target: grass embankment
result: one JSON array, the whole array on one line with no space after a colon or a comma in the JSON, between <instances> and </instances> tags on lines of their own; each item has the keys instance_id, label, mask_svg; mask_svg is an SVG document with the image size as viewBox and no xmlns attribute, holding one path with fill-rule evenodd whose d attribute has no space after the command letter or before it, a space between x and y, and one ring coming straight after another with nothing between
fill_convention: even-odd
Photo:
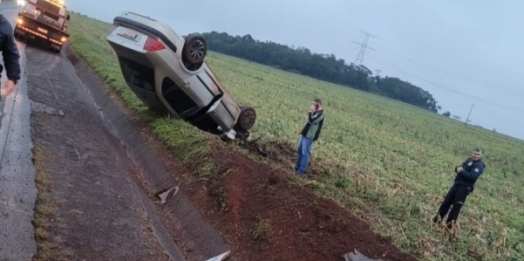
<instances>
[{"instance_id":1,"label":"grass embankment","mask_svg":"<svg viewBox=\"0 0 524 261\"><path fill-rule=\"evenodd\" d=\"M332 199L358 213L372 212L366 216L374 230L390 238L403 249L416 254L423 260L475 260L474 256L483 255L486 260L524 260L524 245L518 242L524 238L524 193L521 189L524 179L519 173L524 165L524 142L472 126L392 100L238 59L210 52L206 61L239 103L252 105L257 109L258 121L251 134L267 142L275 141L295 145L311 99L319 96L325 102L326 122L321 138L313 147L314 165L321 164L331 172L323 176L313 176L302 183L313 186L318 194ZM192 160L206 154L214 137L179 121L151 117L146 108L125 85L115 56L104 38L112 25L72 13L70 25L71 45L112 89L133 109L151 119L151 127L166 144L177 151L189 166L196 166ZM429 220L435 213L439 203L454 178L453 167L463 161L471 149L478 146L484 148L487 169L464 208L460 219L461 227L458 241L449 243L446 236L430 226Z\"/></svg>"}]
</instances>

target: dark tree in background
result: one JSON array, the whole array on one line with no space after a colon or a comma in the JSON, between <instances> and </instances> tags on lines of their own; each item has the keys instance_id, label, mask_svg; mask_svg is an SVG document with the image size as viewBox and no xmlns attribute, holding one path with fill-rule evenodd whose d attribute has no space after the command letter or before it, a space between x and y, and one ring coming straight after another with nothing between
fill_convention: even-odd
<instances>
[{"instance_id":1,"label":"dark tree in background","mask_svg":"<svg viewBox=\"0 0 524 261\"><path fill-rule=\"evenodd\" d=\"M417 106L437 113L441 106L437 106L437 102L430 93L410 83L394 77L387 77L374 76L370 70L363 65L348 64L342 59L337 59L334 55L318 54L312 53L309 49L301 47L293 49L287 46L269 41L263 42L253 39L252 35L232 36L224 32L220 33L213 31L208 33L203 33L210 50L278 68L284 70L309 76L317 79L339 84L364 91L384 96Z\"/></svg>"}]
</instances>

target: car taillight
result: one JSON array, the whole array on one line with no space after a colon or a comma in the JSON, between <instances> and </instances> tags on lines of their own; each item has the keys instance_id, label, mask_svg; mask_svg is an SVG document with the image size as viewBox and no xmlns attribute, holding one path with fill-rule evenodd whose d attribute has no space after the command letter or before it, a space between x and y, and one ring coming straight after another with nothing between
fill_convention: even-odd
<instances>
[{"instance_id":1,"label":"car taillight","mask_svg":"<svg viewBox=\"0 0 524 261\"><path fill-rule=\"evenodd\" d=\"M150 37L148 37L144 45L144 50L149 51L157 51L165 49L164 45L157 40Z\"/></svg>"}]
</instances>

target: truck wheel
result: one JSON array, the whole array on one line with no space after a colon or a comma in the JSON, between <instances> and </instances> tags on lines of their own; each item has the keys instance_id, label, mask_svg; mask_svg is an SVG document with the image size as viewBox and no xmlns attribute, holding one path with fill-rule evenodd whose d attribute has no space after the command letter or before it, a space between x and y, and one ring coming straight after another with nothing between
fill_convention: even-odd
<instances>
[{"instance_id":1,"label":"truck wheel","mask_svg":"<svg viewBox=\"0 0 524 261\"><path fill-rule=\"evenodd\" d=\"M56 45L52 45L48 48L52 49L50 50L56 53L60 53L60 52L62 48L63 47L54 46Z\"/></svg>"},{"instance_id":2,"label":"truck wheel","mask_svg":"<svg viewBox=\"0 0 524 261\"><path fill-rule=\"evenodd\" d=\"M242 105L240 114L237 122L237 126L242 130L247 131L253 127L255 123L256 119L256 112L253 107L247 106L243 106Z\"/></svg>"},{"instance_id":3,"label":"truck wheel","mask_svg":"<svg viewBox=\"0 0 524 261\"><path fill-rule=\"evenodd\" d=\"M17 39L21 39L22 37L22 36L16 29L14 32L14 37Z\"/></svg>"},{"instance_id":4,"label":"truck wheel","mask_svg":"<svg viewBox=\"0 0 524 261\"><path fill-rule=\"evenodd\" d=\"M199 34L195 33L189 35L186 37L182 52L182 58L191 65L191 67L202 64L207 53L207 44L203 36Z\"/></svg>"}]
</instances>

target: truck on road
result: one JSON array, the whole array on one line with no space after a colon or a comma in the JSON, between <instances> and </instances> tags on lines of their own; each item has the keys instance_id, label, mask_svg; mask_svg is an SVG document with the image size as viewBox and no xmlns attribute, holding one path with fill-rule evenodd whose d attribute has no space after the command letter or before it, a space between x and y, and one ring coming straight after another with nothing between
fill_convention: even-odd
<instances>
[{"instance_id":1,"label":"truck on road","mask_svg":"<svg viewBox=\"0 0 524 261\"><path fill-rule=\"evenodd\" d=\"M60 51L70 35L67 31L67 23L70 18L65 4L63 0L28 0L19 13L14 30L15 37L25 37L41 41L48 45L52 49L60 53Z\"/></svg>"}]
</instances>

